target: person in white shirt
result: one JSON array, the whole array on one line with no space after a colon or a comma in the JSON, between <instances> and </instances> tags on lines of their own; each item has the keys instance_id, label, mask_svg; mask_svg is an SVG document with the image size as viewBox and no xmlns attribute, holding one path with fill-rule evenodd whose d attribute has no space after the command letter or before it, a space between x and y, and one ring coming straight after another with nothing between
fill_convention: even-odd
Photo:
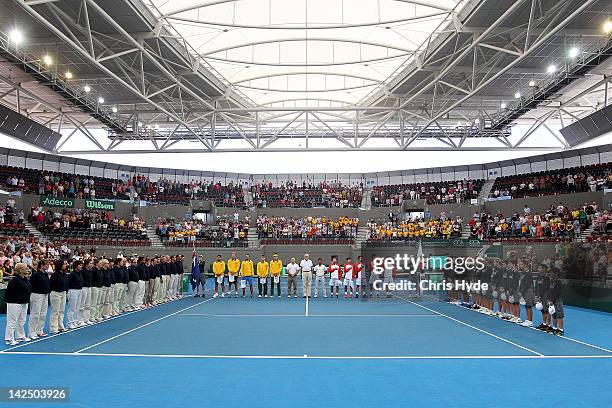
<instances>
[{"instance_id":1,"label":"person in white shirt","mask_svg":"<svg viewBox=\"0 0 612 408\"><path fill-rule=\"evenodd\" d=\"M287 297L290 298L292 293L292 287L293 289L293 293L295 298L299 297L298 296L297 291L298 291L297 286L297 275L299 271L299 266L296 262L296 258L291 258L291 262L286 266L287 277L288 293Z\"/></svg>"},{"instance_id":2,"label":"person in white shirt","mask_svg":"<svg viewBox=\"0 0 612 408\"><path fill-rule=\"evenodd\" d=\"M333 298L334 294L334 288L336 293L336 298L338 298L339 292L339 288L340 284L339 279L340 266L337 261L337 257L332 257L332 261L328 269L330 273L330 279L329 283L330 287L330 298Z\"/></svg>"},{"instance_id":3,"label":"person in white shirt","mask_svg":"<svg viewBox=\"0 0 612 408\"><path fill-rule=\"evenodd\" d=\"M309 254L305 254L303 259L300 263L300 268L302 272L302 280L303 298L309 298L311 294L312 274L313 262L309 258Z\"/></svg>"},{"instance_id":4,"label":"person in white shirt","mask_svg":"<svg viewBox=\"0 0 612 408\"><path fill-rule=\"evenodd\" d=\"M325 283L325 274L328 268L322 263L322 258L318 258L318 264L314 266L315 275L315 279L314 298L318 297L319 288L322 288L323 297L327 298Z\"/></svg>"}]
</instances>

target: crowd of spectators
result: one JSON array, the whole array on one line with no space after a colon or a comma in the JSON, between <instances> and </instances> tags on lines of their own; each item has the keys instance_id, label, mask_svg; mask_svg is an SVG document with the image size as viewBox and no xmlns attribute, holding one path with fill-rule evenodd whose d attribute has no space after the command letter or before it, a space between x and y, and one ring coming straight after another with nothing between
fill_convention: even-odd
<instances>
[{"instance_id":1,"label":"crowd of spectators","mask_svg":"<svg viewBox=\"0 0 612 408\"><path fill-rule=\"evenodd\" d=\"M506 197L519 198L594 191L599 191L605 188L612 188L612 163L601 164L525 174L497 178L490 194L490 198Z\"/></svg>"},{"instance_id":2,"label":"crowd of spectators","mask_svg":"<svg viewBox=\"0 0 612 408\"><path fill-rule=\"evenodd\" d=\"M258 238L264 243L273 243L278 241L307 242L317 243L345 241L352 241L356 237L358 225L358 218L342 217L335 219L328 217L316 217L310 216L301 218L297 218L280 216L270 216L262 214L257 217L257 228Z\"/></svg>"},{"instance_id":3,"label":"crowd of spectators","mask_svg":"<svg viewBox=\"0 0 612 408\"><path fill-rule=\"evenodd\" d=\"M175 181L165 179L161 179L155 182L142 175L137 175L132 178L130 185L141 200L157 203L184 204L189 204L189 200L210 200L214 202L216 207L244 207L245 203L244 198L244 193L242 187L234 182L224 185L219 182L196 181L194 180L188 183L182 183Z\"/></svg>"},{"instance_id":4,"label":"crowd of spectators","mask_svg":"<svg viewBox=\"0 0 612 408\"><path fill-rule=\"evenodd\" d=\"M477 198L481 188L485 180L461 180L459 181L454 181L427 183L406 184L374 186L371 193L372 203L373 207L394 206L399 206L405 200L425 200L427 205L438 204L448 204L459 203Z\"/></svg>"},{"instance_id":5,"label":"crowd of spectators","mask_svg":"<svg viewBox=\"0 0 612 408\"><path fill-rule=\"evenodd\" d=\"M28 193L60 197L91 199L144 200L154 203L181 204L186 205L191 199L208 200L214 201L216 207L244 207L244 195L242 187L234 182L224 185L219 182L195 181L185 183L164 179L153 181L142 175L135 175L130 179L124 180L47 171L6 166L0 166L0 179L5 180L4 184L7 189L12 191L19 190Z\"/></svg>"},{"instance_id":6,"label":"crowd of spectators","mask_svg":"<svg viewBox=\"0 0 612 408\"><path fill-rule=\"evenodd\" d=\"M156 233L164 243L170 246L195 246L222 247L244 247L248 246L248 221L243 222L225 217L219 217L215 225L207 224L204 220L195 219L175 221L165 220L158 220L156 227Z\"/></svg>"},{"instance_id":7,"label":"crowd of spectators","mask_svg":"<svg viewBox=\"0 0 612 408\"><path fill-rule=\"evenodd\" d=\"M366 225L366 241L407 241L423 239L448 239L461 236L462 224L463 220L459 217L452 219L442 214L440 217L427 219L416 218L410 220L396 221L369 220Z\"/></svg>"},{"instance_id":8,"label":"crowd of spectators","mask_svg":"<svg viewBox=\"0 0 612 408\"><path fill-rule=\"evenodd\" d=\"M109 199L129 199L129 186L121 180L81 175L5 166L0 166L0 179L4 179L6 188L13 191L20 190L29 193L59 197L80 198L92 199L96 198Z\"/></svg>"},{"instance_id":9,"label":"crowd of spectators","mask_svg":"<svg viewBox=\"0 0 612 408\"><path fill-rule=\"evenodd\" d=\"M588 203L578 207L570 209L561 203L557 205L551 205L548 210L542 213L535 213L526 205L522 211L506 216L500 212L496 214L476 213L468 222L472 237L482 239L497 239L550 240L573 240L579 237L584 230L589 227L596 217L598 209L596 203Z\"/></svg>"},{"instance_id":10,"label":"crowd of spectators","mask_svg":"<svg viewBox=\"0 0 612 408\"><path fill-rule=\"evenodd\" d=\"M72 245L107 245L130 246L144 246L150 243L146 231L146 223L134 215L128 218L113 216L111 212L105 211L76 209L45 209L40 206L32 206L28 219L36 228L50 239L64 241Z\"/></svg>"},{"instance_id":11,"label":"crowd of spectators","mask_svg":"<svg viewBox=\"0 0 612 408\"><path fill-rule=\"evenodd\" d=\"M612 213L608 210L604 210L596 212L593 218L593 230L591 236L586 239L589 241L604 242L608 243L612 242Z\"/></svg>"},{"instance_id":12,"label":"crowd of spectators","mask_svg":"<svg viewBox=\"0 0 612 408\"><path fill-rule=\"evenodd\" d=\"M316 185L311 183L304 182L301 184L295 182L289 181L278 186L273 186L271 182L265 183L256 183L251 186L251 191L253 199L253 203L259 208L274 207L285 207L308 208L318 207L337 208L355 208L360 205L363 193L363 184L359 184L352 186L346 186L339 182L329 182L323 181Z\"/></svg>"}]
</instances>

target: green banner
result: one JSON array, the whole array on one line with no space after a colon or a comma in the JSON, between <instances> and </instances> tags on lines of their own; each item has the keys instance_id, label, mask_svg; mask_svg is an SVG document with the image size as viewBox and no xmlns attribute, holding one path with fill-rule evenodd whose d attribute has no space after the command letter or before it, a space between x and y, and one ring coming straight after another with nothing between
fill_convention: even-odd
<instances>
[{"instance_id":1,"label":"green banner","mask_svg":"<svg viewBox=\"0 0 612 408\"><path fill-rule=\"evenodd\" d=\"M447 239L433 240L423 240L422 243L423 248L433 248L437 247L452 248L479 248L483 245L481 240L477 239L472 239L454 238L456 239L445 240Z\"/></svg>"},{"instance_id":2,"label":"green banner","mask_svg":"<svg viewBox=\"0 0 612 408\"><path fill-rule=\"evenodd\" d=\"M115 204L113 201L99 200L90 200L86 199L85 201L85 205L87 209L93 209L109 211L114 211L115 209Z\"/></svg>"},{"instance_id":3,"label":"green banner","mask_svg":"<svg viewBox=\"0 0 612 408\"><path fill-rule=\"evenodd\" d=\"M43 206L52 207L75 208L75 200L72 198L63 198L47 196L40 196L40 205Z\"/></svg>"}]
</instances>

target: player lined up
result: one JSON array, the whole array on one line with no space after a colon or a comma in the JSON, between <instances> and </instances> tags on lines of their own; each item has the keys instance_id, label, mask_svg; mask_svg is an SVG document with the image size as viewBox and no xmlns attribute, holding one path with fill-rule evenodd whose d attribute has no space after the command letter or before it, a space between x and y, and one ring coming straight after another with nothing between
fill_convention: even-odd
<instances>
[{"instance_id":1,"label":"player lined up","mask_svg":"<svg viewBox=\"0 0 612 408\"><path fill-rule=\"evenodd\" d=\"M248 288L249 296L254 298L254 278L257 282L258 298L266 298L275 296L281 298L281 277L286 274L287 280L287 298L298 298L298 275L302 280L302 298L318 297L320 292L324 298L328 298L327 289L329 285L329 296L339 298L341 286L345 298L358 298L365 295L365 268L360 255L355 264L349 256L343 265L339 265L337 257L332 257L330 265L324 264L320 257L315 265L307 253L298 264L295 257L288 264L284 265L278 254L274 254L271 261L267 261L265 255L261 256L260 261L255 264L249 254L245 254L245 260L240 260L236 257L236 253L232 252L230 259L224 261L221 255L217 255L212 267L214 278L215 292L213 297L239 296L246 297ZM228 284L226 292L226 281Z\"/></svg>"}]
</instances>

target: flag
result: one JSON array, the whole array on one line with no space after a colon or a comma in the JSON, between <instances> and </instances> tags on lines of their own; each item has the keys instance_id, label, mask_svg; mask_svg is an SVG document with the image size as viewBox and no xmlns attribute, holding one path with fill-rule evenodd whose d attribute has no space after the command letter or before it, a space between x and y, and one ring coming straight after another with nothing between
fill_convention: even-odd
<instances>
[{"instance_id":1,"label":"flag","mask_svg":"<svg viewBox=\"0 0 612 408\"><path fill-rule=\"evenodd\" d=\"M419 239L419 243L416 257L417 257L419 268L417 268L422 270L425 266L421 261L423 256L422 242Z\"/></svg>"},{"instance_id":2,"label":"flag","mask_svg":"<svg viewBox=\"0 0 612 408\"><path fill-rule=\"evenodd\" d=\"M199 265L198 258L195 248L195 244L194 247L192 261L191 282L192 290L196 290L200 277Z\"/></svg>"}]
</instances>

